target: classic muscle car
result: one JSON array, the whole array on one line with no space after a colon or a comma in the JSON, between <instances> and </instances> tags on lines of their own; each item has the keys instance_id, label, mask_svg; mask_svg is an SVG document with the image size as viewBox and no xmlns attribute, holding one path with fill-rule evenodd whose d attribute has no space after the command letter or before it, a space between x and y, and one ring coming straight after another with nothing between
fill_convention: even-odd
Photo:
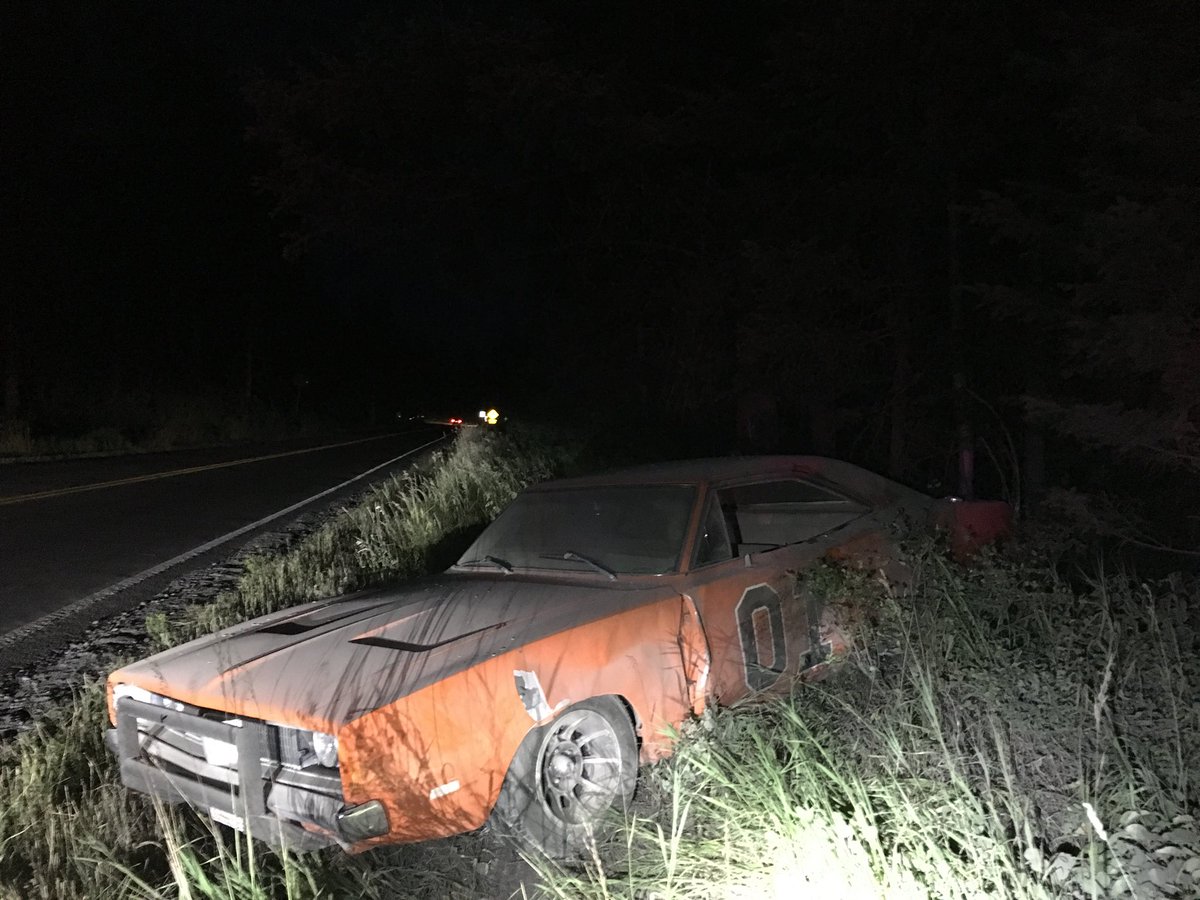
<instances>
[{"instance_id":1,"label":"classic muscle car","mask_svg":"<svg viewBox=\"0 0 1200 900\"><path fill-rule=\"evenodd\" d=\"M554 856L577 852L602 816L631 799L639 765L671 752L670 730L711 703L723 704L784 687L839 652L840 635L822 615L822 601L801 577L804 569L829 554L873 554L932 517L931 498L847 463L815 457L760 457L669 463L538 485L521 493L448 571L426 579L299 606L191 642L120 669L109 677L111 745L126 785L170 802L189 802L217 820L273 843L307 849L335 843L355 853L383 843L425 840L475 829L490 820Z\"/></svg>"}]
</instances>

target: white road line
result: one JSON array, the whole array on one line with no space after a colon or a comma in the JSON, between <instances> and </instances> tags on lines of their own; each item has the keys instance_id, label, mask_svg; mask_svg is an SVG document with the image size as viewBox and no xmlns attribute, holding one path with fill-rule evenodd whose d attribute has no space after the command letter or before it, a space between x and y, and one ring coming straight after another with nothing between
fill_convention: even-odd
<instances>
[{"instance_id":1,"label":"white road line","mask_svg":"<svg viewBox=\"0 0 1200 900\"><path fill-rule=\"evenodd\" d=\"M114 584L101 589L88 596L0 636L0 650L4 650L65 619L77 615L97 603L132 587L179 564L206 552L346 487L376 472L444 440L446 436L441 436L373 467L341 483L258 520L205 543Z\"/></svg>"}]
</instances>

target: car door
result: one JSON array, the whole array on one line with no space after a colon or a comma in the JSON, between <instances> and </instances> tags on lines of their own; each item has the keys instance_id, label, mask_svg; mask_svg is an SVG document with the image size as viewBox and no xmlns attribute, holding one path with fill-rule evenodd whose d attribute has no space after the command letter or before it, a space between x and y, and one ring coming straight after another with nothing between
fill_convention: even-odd
<instances>
[{"instance_id":1,"label":"car door","mask_svg":"<svg viewBox=\"0 0 1200 900\"><path fill-rule=\"evenodd\" d=\"M683 590L695 604L708 640L711 659L707 690L714 700L725 705L749 694L786 689L797 674L820 660L819 601L798 573L818 559L827 544L821 538L846 526L870 511L865 505L801 478L779 478L718 486L708 491Z\"/></svg>"}]
</instances>

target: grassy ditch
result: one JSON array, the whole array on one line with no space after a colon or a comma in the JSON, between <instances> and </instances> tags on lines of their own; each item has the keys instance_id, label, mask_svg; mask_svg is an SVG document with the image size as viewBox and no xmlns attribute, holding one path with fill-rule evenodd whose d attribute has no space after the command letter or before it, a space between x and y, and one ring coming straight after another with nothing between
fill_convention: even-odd
<instances>
[{"instance_id":1,"label":"grassy ditch","mask_svg":"<svg viewBox=\"0 0 1200 900\"><path fill-rule=\"evenodd\" d=\"M146 623L157 646L164 648L300 602L325 598L392 580L421 574L451 564L453 558L442 558L448 546L452 551L471 530L491 520L524 485L548 478L567 463L566 453L540 441L465 431L449 452L436 452L427 462L376 486L359 504L346 510L281 554L249 559L237 590L222 594L212 603L196 607L181 620L154 616Z\"/></svg>"},{"instance_id":2,"label":"grassy ditch","mask_svg":"<svg viewBox=\"0 0 1200 900\"><path fill-rule=\"evenodd\" d=\"M964 572L925 553L912 596L888 597L858 575L836 576L846 595L879 597L874 617L849 665L826 683L802 687L788 698L714 712L689 727L679 753L651 771L639 815L580 872L541 865L554 896L564 898L764 898L823 896L857 898L1188 898L1200 896L1200 595L1195 584L1145 585L1117 576L1073 591L1044 570L999 561Z\"/></svg>"},{"instance_id":3,"label":"grassy ditch","mask_svg":"<svg viewBox=\"0 0 1200 900\"><path fill-rule=\"evenodd\" d=\"M983 897L1164 900L1200 897L1200 586L1183 580L1145 585L1122 575L1070 587L1043 566L995 559L963 571L929 548L914 553L914 586L900 596L886 591L867 574L827 568L808 573L833 604L852 606L857 648L834 677L781 698L712 712L687 725L675 757L643 772L635 816L587 862L567 870L538 860L544 894L564 898L771 900L803 895L916 900ZM0 898L210 898L214 900L499 897L484 842L473 836L377 851L357 859L335 853L279 856L185 811L161 809L121 787L101 742L105 716L102 686L92 683L30 733L0 747ZM526 482L552 474L564 462L538 443L494 435L487 441L463 439L416 471L388 483L283 554L253 561L236 590L173 620L152 620L154 640L166 646L280 607L427 570L470 524L486 521Z\"/></svg>"},{"instance_id":4,"label":"grassy ditch","mask_svg":"<svg viewBox=\"0 0 1200 900\"><path fill-rule=\"evenodd\" d=\"M473 878L471 862L457 858L453 842L444 842L436 855L423 848L404 848L359 860L340 855L278 856L215 830L190 812L161 809L123 788L101 739L107 722L102 684L91 683L32 730L0 746L0 898L7 900L60 900L64 898L220 898L238 900L265 898L468 896L462 886ZM471 432L412 471L377 486L358 506L350 508L279 556L252 559L237 589L170 621L160 617L148 623L156 643L170 645L253 616L307 600L420 572L437 559L439 548L471 526L489 520L526 483L549 476L566 461L538 442L517 436L477 435Z\"/></svg>"}]
</instances>

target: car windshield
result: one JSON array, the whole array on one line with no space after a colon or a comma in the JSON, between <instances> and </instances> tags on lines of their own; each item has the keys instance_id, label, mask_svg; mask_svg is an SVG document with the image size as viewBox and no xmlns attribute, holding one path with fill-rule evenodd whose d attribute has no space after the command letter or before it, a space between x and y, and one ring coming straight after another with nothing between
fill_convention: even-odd
<instances>
[{"instance_id":1,"label":"car windshield","mask_svg":"<svg viewBox=\"0 0 1200 900\"><path fill-rule=\"evenodd\" d=\"M616 576L624 574L661 574L677 571L696 488L688 485L656 485L652 486L614 486L537 491L521 494L478 538L458 562L459 567L517 568L591 572Z\"/></svg>"}]
</instances>

